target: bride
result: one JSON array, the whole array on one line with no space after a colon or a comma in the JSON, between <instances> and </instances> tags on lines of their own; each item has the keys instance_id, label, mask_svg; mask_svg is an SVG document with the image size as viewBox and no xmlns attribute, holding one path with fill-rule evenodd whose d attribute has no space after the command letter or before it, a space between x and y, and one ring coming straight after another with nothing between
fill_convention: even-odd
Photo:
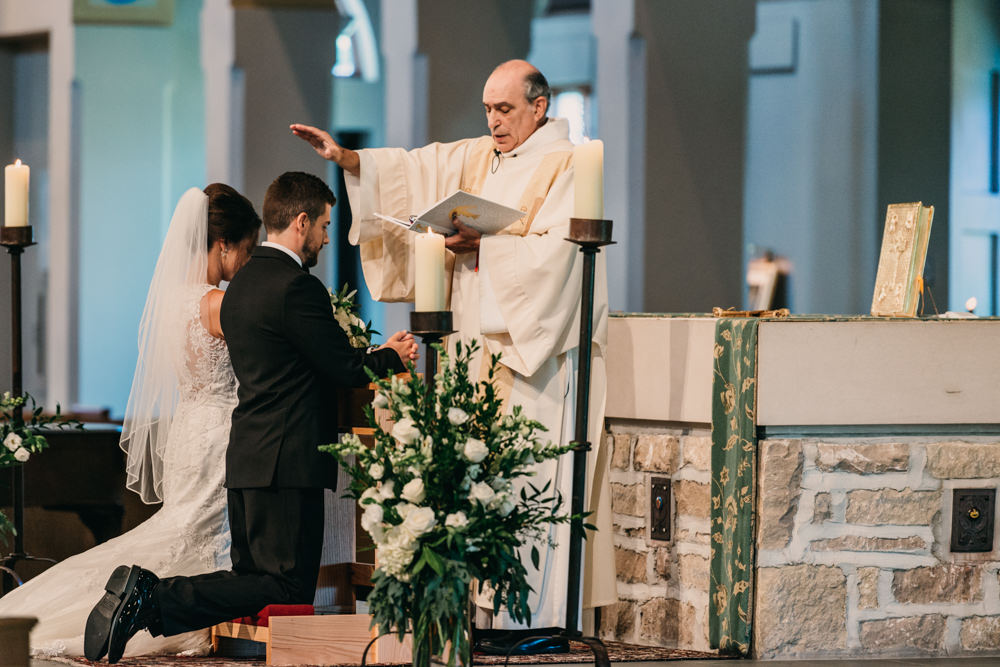
<instances>
[{"instance_id":1,"label":"bride","mask_svg":"<svg viewBox=\"0 0 1000 667\"><path fill-rule=\"evenodd\" d=\"M31 633L32 651L37 655L83 655L86 618L102 594L107 572L120 562L134 563L164 576L196 574L229 568L229 538L224 481L226 452L232 410L236 404L236 383L219 322L220 281L229 281L248 259L257 241L261 222L251 203L230 186L214 183L202 191L192 187L178 202L157 263L140 324L139 355L123 426L121 446L127 453L127 486L148 503L164 503L153 516L129 532L64 561L0 598L0 615L37 616L40 622ZM170 637L152 637L145 630L128 644L129 656L157 652L206 653L210 643L207 629Z\"/></svg>"}]
</instances>

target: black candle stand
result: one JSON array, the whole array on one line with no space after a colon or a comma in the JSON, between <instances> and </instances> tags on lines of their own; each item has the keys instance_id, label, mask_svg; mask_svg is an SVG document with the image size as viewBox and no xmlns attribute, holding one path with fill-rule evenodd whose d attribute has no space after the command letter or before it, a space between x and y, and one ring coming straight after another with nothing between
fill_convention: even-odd
<instances>
[{"instance_id":1,"label":"black candle stand","mask_svg":"<svg viewBox=\"0 0 1000 667\"><path fill-rule=\"evenodd\" d=\"M586 491L587 454L591 447L588 434L591 375L591 345L594 327L593 319L595 288L596 256L604 245L612 245L612 220L571 218L569 241L579 246L583 256L583 267L578 351L579 367L575 412L575 433L572 441L573 451L571 514L578 517L571 522L567 584L565 628L546 629L518 641L507 650L507 656L531 654L569 652L569 641L584 643L593 652L595 665L610 667L607 650L602 641L595 637L584 637L580 629L582 554L584 529L582 516ZM518 630L517 637L531 633L527 630Z\"/></svg>"},{"instance_id":2,"label":"black candle stand","mask_svg":"<svg viewBox=\"0 0 1000 667\"><path fill-rule=\"evenodd\" d=\"M437 372L438 360L438 353L433 344L441 342L444 337L453 333L453 316L451 311L411 311L410 316L410 332L420 338L426 349L425 364L425 383L430 387Z\"/></svg>"},{"instance_id":3,"label":"black candle stand","mask_svg":"<svg viewBox=\"0 0 1000 667\"><path fill-rule=\"evenodd\" d=\"M32 226L2 226L0 230L0 244L6 248L11 260L11 353L12 379L11 396L18 397L23 395L22 352L21 257L25 248L34 245ZM2 560L2 570L5 579L10 578L17 586L20 582L13 567L20 561L32 560L55 561L47 558L36 558L26 554L24 546L24 476L23 465L16 465L12 467L13 513L13 520L15 531L14 550ZM23 426L23 415L21 410L14 410L13 420L15 428Z\"/></svg>"}]
</instances>

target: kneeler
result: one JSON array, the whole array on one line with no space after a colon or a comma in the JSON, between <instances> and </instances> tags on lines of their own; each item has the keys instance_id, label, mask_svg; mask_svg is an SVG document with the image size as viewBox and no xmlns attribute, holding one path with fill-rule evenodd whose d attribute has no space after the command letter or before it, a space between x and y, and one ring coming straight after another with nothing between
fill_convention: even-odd
<instances>
[{"instance_id":1,"label":"kneeler","mask_svg":"<svg viewBox=\"0 0 1000 667\"><path fill-rule=\"evenodd\" d=\"M377 636L377 630L370 628L371 618L368 614L314 614L313 605L269 605L253 616L240 618L214 626L211 631L214 655L241 654L234 657L247 657L248 649L226 640L241 640L239 644L249 641L257 645L264 644L267 665L338 664L360 664L365 647ZM374 642L368 652L367 663L407 663L412 658L408 639L402 645L395 637L385 636Z\"/></svg>"}]
</instances>

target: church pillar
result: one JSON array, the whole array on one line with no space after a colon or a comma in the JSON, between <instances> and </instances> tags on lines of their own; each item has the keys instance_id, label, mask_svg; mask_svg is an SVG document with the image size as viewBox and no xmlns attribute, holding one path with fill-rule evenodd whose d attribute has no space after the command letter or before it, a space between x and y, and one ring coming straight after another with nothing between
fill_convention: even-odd
<instances>
[{"instance_id":1,"label":"church pillar","mask_svg":"<svg viewBox=\"0 0 1000 667\"><path fill-rule=\"evenodd\" d=\"M952 3L926 2L911 0L884 0L879 4L878 135L878 198L876 239L881 239L888 204L920 200L935 207L924 273L925 284L934 300L924 305L928 314L949 309L949 216L951 152L952 30L940 28L952 24ZM979 131L984 140L989 138L985 117ZM964 297L950 307L963 311ZM984 75L980 85L988 90L988 78ZM988 166L980 164L984 180Z\"/></svg>"},{"instance_id":2,"label":"church pillar","mask_svg":"<svg viewBox=\"0 0 1000 667\"><path fill-rule=\"evenodd\" d=\"M742 220L747 84L747 44L754 31L756 2L734 3L723 0L633 0L625 7L616 0L593 0L594 31L598 41L597 89L599 134L606 142L607 216L616 220L616 237L622 244L627 283L612 283L612 307L634 310L673 312L710 310L714 306L740 305L743 286ZM615 261L609 252L612 273Z\"/></svg>"},{"instance_id":3,"label":"church pillar","mask_svg":"<svg viewBox=\"0 0 1000 667\"><path fill-rule=\"evenodd\" d=\"M529 0L483 0L473 3L462 0L395 0L381 4L381 46L385 64L386 89L386 145L412 148L436 141L450 141L487 134L481 95L483 85L494 67L505 60L526 57L530 48L530 27L533 3ZM385 304L383 330L389 332L409 327L408 314L411 308L408 304Z\"/></svg>"},{"instance_id":4,"label":"church pillar","mask_svg":"<svg viewBox=\"0 0 1000 667\"><path fill-rule=\"evenodd\" d=\"M235 12L235 66L242 74L235 84L242 93L243 123L242 148L243 192L258 208L262 203L266 189L273 179L285 171L300 170L311 171L322 177L326 175L322 163L307 161L304 144L292 136L287 126L294 121L325 128L330 118L332 79L331 71L335 58L335 42L340 26L340 17L332 2L329 9L238 7Z\"/></svg>"}]
</instances>

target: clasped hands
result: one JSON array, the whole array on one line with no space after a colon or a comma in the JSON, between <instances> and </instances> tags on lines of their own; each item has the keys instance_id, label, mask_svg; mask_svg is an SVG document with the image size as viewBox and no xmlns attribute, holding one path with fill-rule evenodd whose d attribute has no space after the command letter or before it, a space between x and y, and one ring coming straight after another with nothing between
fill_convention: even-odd
<instances>
[{"instance_id":1,"label":"clasped hands","mask_svg":"<svg viewBox=\"0 0 1000 667\"><path fill-rule=\"evenodd\" d=\"M412 333L400 330L391 335L384 344L376 349L383 349L387 348L392 349L397 353L404 365L409 361L415 361L419 359L419 347Z\"/></svg>"}]
</instances>

